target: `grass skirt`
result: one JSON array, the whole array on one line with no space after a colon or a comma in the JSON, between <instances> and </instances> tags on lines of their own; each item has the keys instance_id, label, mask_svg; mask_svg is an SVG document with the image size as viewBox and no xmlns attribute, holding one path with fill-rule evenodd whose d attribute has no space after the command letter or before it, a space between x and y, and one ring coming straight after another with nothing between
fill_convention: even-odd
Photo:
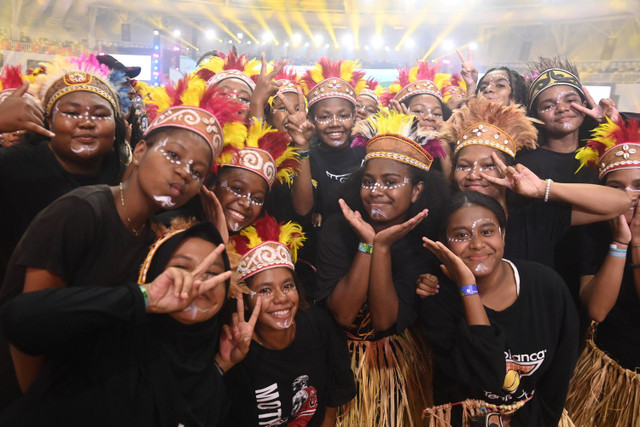
<instances>
[{"instance_id":1,"label":"grass skirt","mask_svg":"<svg viewBox=\"0 0 640 427\"><path fill-rule=\"evenodd\" d=\"M358 426L371 427L417 426L421 424L421 413L423 408L432 404L431 381L431 357L421 334L407 329L402 334L388 336L375 341L348 340L351 357L351 366L354 373L357 387L357 395L351 402L338 409L338 419L337 426L352 427Z\"/></svg>"},{"instance_id":2,"label":"grass skirt","mask_svg":"<svg viewBox=\"0 0 640 427\"><path fill-rule=\"evenodd\" d=\"M566 405L577 427L590 426L625 426L640 427L640 374L622 367L617 362L596 346L594 339L596 325L594 321L591 326L586 346L579 359L570 386Z\"/></svg>"}]
</instances>

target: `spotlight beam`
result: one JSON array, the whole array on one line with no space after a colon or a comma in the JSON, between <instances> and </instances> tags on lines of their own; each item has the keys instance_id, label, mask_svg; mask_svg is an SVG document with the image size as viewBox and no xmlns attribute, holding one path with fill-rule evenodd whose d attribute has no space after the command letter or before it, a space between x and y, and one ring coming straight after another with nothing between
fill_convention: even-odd
<instances>
[{"instance_id":1,"label":"spotlight beam","mask_svg":"<svg viewBox=\"0 0 640 427\"><path fill-rule=\"evenodd\" d=\"M211 12L209 8L203 6L205 5L200 5L199 8L201 14L209 19L225 32L233 39L237 42L240 42L236 35L216 16Z\"/></svg>"},{"instance_id":2,"label":"spotlight beam","mask_svg":"<svg viewBox=\"0 0 640 427\"><path fill-rule=\"evenodd\" d=\"M426 60L430 54L434 51L439 44L443 42L448 35L453 31L473 7L467 8L459 8L456 14L452 18L447 26L435 39L432 44L423 57L422 60Z\"/></svg>"},{"instance_id":3,"label":"spotlight beam","mask_svg":"<svg viewBox=\"0 0 640 427\"><path fill-rule=\"evenodd\" d=\"M318 6L320 9L317 13L319 19L324 25L330 37L333 42L334 46L338 46L338 42L336 38L332 23L331 22L331 17L327 10L326 2L323 0L318 0Z\"/></svg>"}]
</instances>

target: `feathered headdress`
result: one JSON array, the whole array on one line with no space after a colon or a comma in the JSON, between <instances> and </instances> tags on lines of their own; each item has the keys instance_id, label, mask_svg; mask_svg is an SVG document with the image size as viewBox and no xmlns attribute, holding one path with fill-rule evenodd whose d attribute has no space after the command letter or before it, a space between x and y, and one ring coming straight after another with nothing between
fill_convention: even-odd
<instances>
[{"instance_id":1,"label":"feathered headdress","mask_svg":"<svg viewBox=\"0 0 640 427\"><path fill-rule=\"evenodd\" d=\"M299 78L297 74L294 69L289 67L285 67L275 76L274 76L273 80L280 85L277 93L292 93L297 94L297 88L300 87ZM268 101L269 105L273 107L273 103L275 99L275 95L274 97L270 97Z\"/></svg>"},{"instance_id":2,"label":"feathered headdress","mask_svg":"<svg viewBox=\"0 0 640 427\"><path fill-rule=\"evenodd\" d=\"M536 98L541 92L550 87L560 85L567 85L576 89L584 102L585 98L586 100L578 72L576 66L568 61L558 57L552 58L546 58L540 57L537 62L529 65L529 75L527 76L528 92L528 102L529 110L532 111Z\"/></svg>"},{"instance_id":3,"label":"feathered headdress","mask_svg":"<svg viewBox=\"0 0 640 427\"><path fill-rule=\"evenodd\" d=\"M499 150L514 158L518 149L533 149L537 147L537 131L530 118L526 116L526 110L516 104L504 107L500 104L472 97L466 105L454 111L452 116L440 129L439 137L446 142L455 144L454 154L468 145L485 145Z\"/></svg>"},{"instance_id":4,"label":"feathered headdress","mask_svg":"<svg viewBox=\"0 0 640 427\"><path fill-rule=\"evenodd\" d=\"M211 147L214 161L221 154L224 144L237 144L246 139L247 130L242 118L242 112L247 109L246 105L229 101L225 93L213 87L208 87L203 80L192 75L187 75L174 84L168 84L163 87L148 87L142 92L145 101L147 113L151 122L144 136L157 129L165 127L176 127L190 130L205 138Z\"/></svg>"},{"instance_id":5,"label":"feathered headdress","mask_svg":"<svg viewBox=\"0 0 640 427\"><path fill-rule=\"evenodd\" d=\"M54 104L64 95L76 91L86 91L95 93L104 98L111 104L116 114L126 114L131 106L131 102L127 96L129 89L124 71L110 70L106 65L100 64L93 54L87 56L83 55L75 58L59 57L53 62L44 65L45 72L37 75L29 89L30 92L40 100L46 115L50 114Z\"/></svg>"},{"instance_id":6,"label":"feathered headdress","mask_svg":"<svg viewBox=\"0 0 640 427\"><path fill-rule=\"evenodd\" d=\"M235 271L238 281L242 281L260 272L277 267L285 267L295 270L294 265L297 259L297 252L306 238L300 225L290 221L286 223L278 223L275 218L265 215L243 230L238 235L230 236L230 251L240 254L241 258Z\"/></svg>"},{"instance_id":7,"label":"feathered headdress","mask_svg":"<svg viewBox=\"0 0 640 427\"><path fill-rule=\"evenodd\" d=\"M442 96L440 90L448 80L447 74L438 73L440 66L439 62L432 65L427 61L418 61L417 65L411 69L398 67L398 77L395 82L388 87L381 97L381 102L383 106L389 106L390 101L394 99L400 103L415 95L426 94L432 95L442 102Z\"/></svg>"},{"instance_id":8,"label":"feathered headdress","mask_svg":"<svg viewBox=\"0 0 640 427\"><path fill-rule=\"evenodd\" d=\"M426 133L420 130L416 119L412 116L391 111L378 113L364 120L359 121L355 126L353 132L356 136L354 143L358 140L359 145L366 145L365 162L373 158L384 158L397 161L428 171L435 157L441 158L447 156L438 139L431 139L434 133L430 132Z\"/></svg>"},{"instance_id":9,"label":"feathered headdress","mask_svg":"<svg viewBox=\"0 0 640 427\"><path fill-rule=\"evenodd\" d=\"M208 86L212 86L228 78L236 78L246 83L252 91L255 89L257 79L260 73L261 62L256 59L248 59L245 54L238 56L236 52L232 50L226 55L219 52L219 56L213 56L201 63L199 69L195 72L199 77L206 81Z\"/></svg>"},{"instance_id":10,"label":"feathered headdress","mask_svg":"<svg viewBox=\"0 0 640 427\"><path fill-rule=\"evenodd\" d=\"M241 142L235 140L233 144L226 144L222 154L219 158L216 167L236 167L248 170L257 174L267 181L270 189L276 179L280 182L287 182L291 184L299 162L296 149L290 146L288 134L273 128L259 120L253 120L248 130L247 139Z\"/></svg>"},{"instance_id":11,"label":"feathered headdress","mask_svg":"<svg viewBox=\"0 0 640 427\"><path fill-rule=\"evenodd\" d=\"M364 72L356 69L361 66L357 61L349 60L341 60L333 61L328 58L323 57L300 78L300 83L307 98L310 107L317 102L323 99L336 97L348 100L354 105L356 104L355 95L365 87Z\"/></svg>"},{"instance_id":12,"label":"feathered headdress","mask_svg":"<svg viewBox=\"0 0 640 427\"><path fill-rule=\"evenodd\" d=\"M18 88L22 85L25 79L21 72L21 67L19 66L6 65L4 66L0 75L0 103L2 102L9 96Z\"/></svg>"},{"instance_id":13,"label":"feathered headdress","mask_svg":"<svg viewBox=\"0 0 640 427\"><path fill-rule=\"evenodd\" d=\"M592 137L585 146L577 150L576 159L580 161L581 165L578 171L585 165L598 167L600 180L609 172L620 169L640 168L640 131L638 120L631 120L618 124L613 122L607 117L607 122L600 125L592 131Z\"/></svg>"},{"instance_id":14,"label":"feathered headdress","mask_svg":"<svg viewBox=\"0 0 640 427\"><path fill-rule=\"evenodd\" d=\"M380 97L383 93L383 89L379 82L374 78L367 78L364 86L357 94L358 96L362 95L363 96L367 96L373 99L376 103L380 104Z\"/></svg>"},{"instance_id":15,"label":"feathered headdress","mask_svg":"<svg viewBox=\"0 0 640 427\"><path fill-rule=\"evenodd\" d=\"M459 73L453 73L445 83L441 90L443 102L446 103L450 100L452 96L458 96L466 99L467 93L467 88L466 83Z\"/></svg>"}]
</instances>

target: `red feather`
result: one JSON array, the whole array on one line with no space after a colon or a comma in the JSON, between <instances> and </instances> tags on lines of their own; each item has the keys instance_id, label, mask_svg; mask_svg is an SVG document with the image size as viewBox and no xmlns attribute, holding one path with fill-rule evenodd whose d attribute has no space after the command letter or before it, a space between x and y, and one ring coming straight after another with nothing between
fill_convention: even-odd
<instances>
[{"instance_id":1,"label":"red feather","mask_svg":"<svg viewBox=\"0 0 640 427\"><path fill-rule=\"evenodd\" d=\"M365 88L372 90L375 90L379 85L379 81L374 78L368 78L365 83Z\"/></svg>"},{"instance_id":2,"label":"red feather","mask_svg":"<svg viewBox=\"0 0 640 427\"><path fill-rule=\"evenodd\" d=\"M425 80L434 81L437 73L440 67L440 61L436 62L432 67L428 61L418 61L418 67L417 76L418 80Z\"/></svg>"},{"instance_id":3,"label":"red feather","mask_svg":"<svg viewBox=\"0 0 640 427\"><path fill-rule=\"evenodd\" d=\"M2 90L10 89L14 89L19 87L23 84L23 80L21 70L21 66L14 66L8 65L4 67L4 73L0 77L0 81L2 84Z\"/></svg>"}]
</instances>

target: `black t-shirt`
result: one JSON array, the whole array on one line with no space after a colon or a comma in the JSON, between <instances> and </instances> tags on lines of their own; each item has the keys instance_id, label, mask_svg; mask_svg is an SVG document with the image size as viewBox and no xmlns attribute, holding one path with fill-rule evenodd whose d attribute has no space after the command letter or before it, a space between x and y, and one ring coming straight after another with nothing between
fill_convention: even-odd
<instances>
[{"instance_id":1,"label":"black t-shirt","mask_svg":"<svg viewBox=\"0 0 640 427\"><path fill-rule=\"evenodd\" d=\"M47 270L60 276L68 286L100 286L109 287L137 281L139 268L154 238L153 233L147 225L142 236L135 236L120 220L110 186L100 185L79 188L58 199L36 216L17 246L10 261L5 280L0 290L0 307L12 298L22 293L26 268L34 268ZM15 375L4 337L0 333L0 388L12 383L15 392ZM3 399L10 395L2 392ZM0 407L4 404L0 398Z\"/></svg>"},{"instance_id":2,"label":"black t-shirt","mask_svg":"<svg viewBox=\"0 0 640 427\"><path fill-rule=\"evenodd\" d=\"M225 374L224 378L232 405L226 425L233 426L279 425L298 426L321 426L327 407L338 407L350 401L355 395L355 384L344 334L330 316L317 307L313 306L296 315L296 336L290 346L282 350L270 350L253 341L247 356L243 361Z\"/></svg>"},{"instance_id":3,"label":"black t-shirt","mask_svg":"<svg viewBox=\"0 0 640 427\"><path fill-rule=\"evenodd\" d=\"M640 298L636 289L632 268L630 268L632 251L639 249L629 247L628 253L619 293L615 304L604 321L600 322L597 329L595 339L596 344L622 366L632 371L640 369ZM585 244L579 252L583 258L582 275L595 275L607 256L612 238L609 227L605 222L589 226L589 232L585 239Z\"/></svg>"},{"instance_id":4,"label":"black t-shirt","mask_svg":"<svg viewBox=\"0 0 640 427\"><path fill-rule=\"evenodd\" d=\"M179 325L167 315L146 315L144 299L137 285L126 284L113 288L83 287L45 290L22 295L8 303L2 313L3 329L11 341L21 350L33 355L46 354L49 358L43 371L25 394L0 414L0 424L8 426L123 426L176 427L180 423L186 427L214 427L220 424L226 410L226 394L223 381L213 363L216 346L191 346L179 338L177 331L189 332L200 325ZM201 339L216 342L217 328L209 328ZM185 368L177 368L175 353L180 353Z\"/></svg>"},{"instance_id":5,"label":"black t-shirt","mask_svg":"<svg viewBox=\"0 0 640 427\"><path fill-rule=\"evenodd\" d=\"M78 187L99 184L114 185L118 183L121 171L117 155L111 151L104 157L99 171L92 175L77 175L68 172L59 164L50 148L47 140L34 145L20 145L0 150L0 194L3 200L0 212L0 268L0 281L4 278L9 259L20 238L34 217L43 209L59 197Z\"/></svg>"},{"instance_id":6,"label":"black t-shirt","mask_svg":"<svg viewBox=\"0 0 640 427\"><path fill-rule=\"evenodd\" d=\"M485 308L491 326L469 326L466 321L457 286L448 280L441 284L439 294L423 299L420 311L420 326L432 349L436 362L434 373L434 397L437 404L458 402L467 399L480 399L500 406L531 398L515 415L512 426L556 426L561 416L569 383L578 355L578 317L570 296L560 276L552 270L540 264L524 261L513 261L520 284L519 296L511 306L500 312ZM512 388L511 392L502 388L508 380Z\"/></svg>"},{"instance_id":7,"label":"black t-shirt","mask_svg":"<svg viewBox=\"0 0 640 427\"><path fill-rule=\"evenodd\" d=\"M563 153L556 152L543 148L539 148L535 150L522 150L517 153L516 158L516 162L524 165L542 179L551 179L558 182L571 183L590 183L594 184L598 183L598 173L597 169L589 167L582 167L580 171L576 172L580 166L580 162L575 157L575 152Z\"/></svg>"},{"instance_id":8,"label":"black t-shirt","mask_svg":"<svg viewBox=\"0 0 640 427\"><path fill-rule=\"evenodd\" d=\"M566 203L552 202L545 203L541 200L516 197L514 203L510 203L505 242L505 257L509 259L522 259L539 262L550 267L554 267L554 255L556 245L570 227L572 206Z\"/></svg>"},{"instance_id":9,"label":"black t-shirt","mask_svg":"<svg viewBox=\"0 0 640 427\"><path fill-rule=\"evenodd\" d=\"M366 301L354 323L347 331L354 339L375 340L394 333L400 333L415 322L420 302L420 298L416 294L416 281L421 273L440 274L438 264L431 253L422 247L419 237L413 232L391 245L391 261L393 282L399 301L396 325L388 331L377 331L372 328L369 318L368 307ZM316 298L319 302L327 299L338 283L348 272L357 253L359 240L341 213L331 216L322 227L318 255L317 287L318 291Z\"/></svg>"}]
</instances>

